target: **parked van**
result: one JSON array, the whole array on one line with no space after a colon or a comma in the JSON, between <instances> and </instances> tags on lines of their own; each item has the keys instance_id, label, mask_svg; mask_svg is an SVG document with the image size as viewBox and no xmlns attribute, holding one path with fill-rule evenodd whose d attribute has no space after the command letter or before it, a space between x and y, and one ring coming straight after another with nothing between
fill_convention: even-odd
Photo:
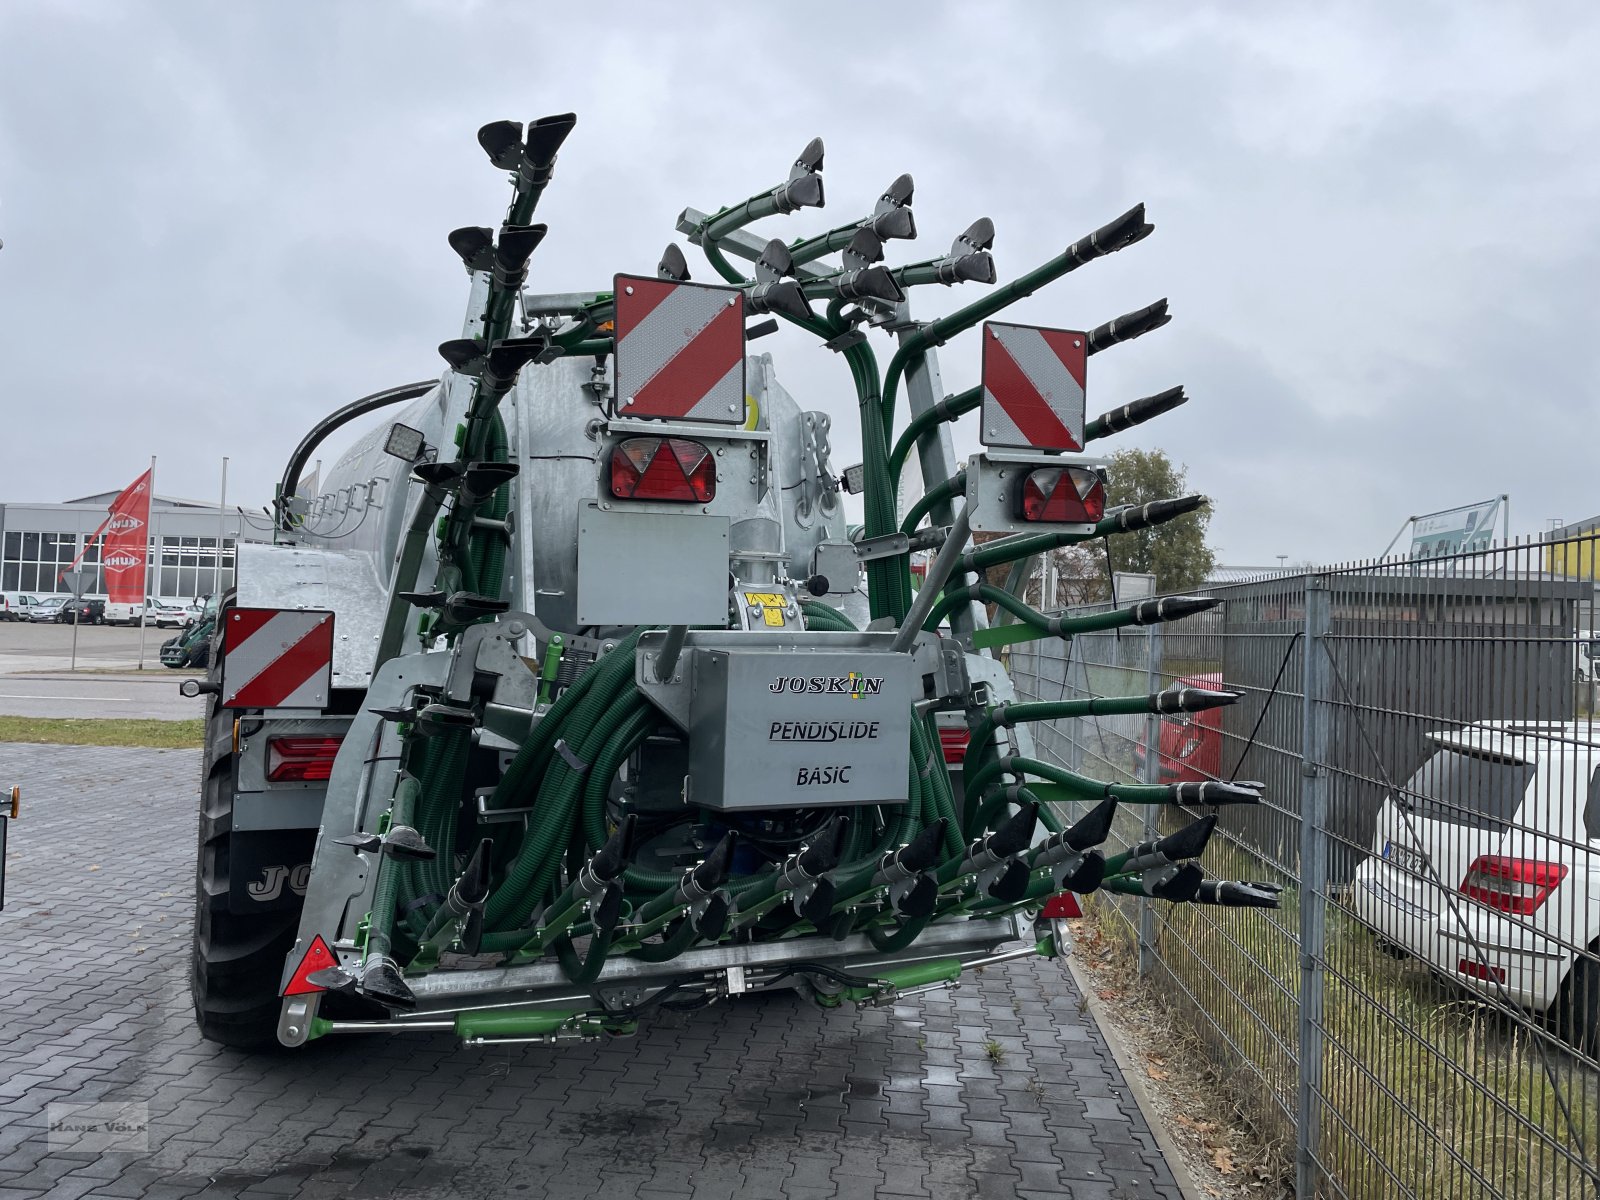
<instances>
[{"instance_id":1,"label":"parked van","mask_svg":"<svg viewBox=\"0 0 1600 1200\"><path fill-rule=\"evenodd\" d=\"M1372 856L1358 867L1353 894L1356 912L1384 938L1430 964L1439 974L1488 999L1501 999L1555 1018L1574 1045L1592 1054L1600 1047L1600 832L1600 725L1592 721L1526 723L1507 719L1427 734L1437 750L1379 811Z\"/></svg>"},{"instance_id":2,"label":"parked van","mask_svg":"<svg viewBox=\"0 0 1600 1200\"><path fill-rule=\"evenodd\" d=\"M32 594L16 592L0 592L0 621L29 621L31 614L31 609L40 602L40 597Z\"/></svg>"},{"instance_id":3,"label":"parked van","mask_svg":"<svg viewBox=\"0 0 1600 1200\"><path fill-rule=\"evenodd\" d=\"M186 624L187 607L177 602L157 599L147 599L143 605L146 626L153 628L175 628ZM105 623L110 624L123 624L133 626L140 624L141 605L130 603L126 604L110 604L106 606Z\"/></svg>"}]
</instances>

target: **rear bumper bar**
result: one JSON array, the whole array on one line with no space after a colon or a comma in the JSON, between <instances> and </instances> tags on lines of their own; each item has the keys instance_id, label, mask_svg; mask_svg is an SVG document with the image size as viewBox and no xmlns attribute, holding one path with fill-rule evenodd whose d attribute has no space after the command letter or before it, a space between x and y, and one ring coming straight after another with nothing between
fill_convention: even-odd
<instances>
[{"instance_id":1,"label":"rear bumper bar","mask_svg":"<svg viewBox=\"0 0 1600 1200\"><path fill-rule=\"evenodd\" d=\"M628 958L608 960L599 979L587 989L573 986L554 962L520 966L438 971L407 980L418 1000L416 1010L378 1024L360 1023L363 1030L378 1028L394 1032L440 1030L450 1027L441 1018L496 1008L553 1009L623 1007L637 1003L669 985L693 977L710 981L736 967L742 973L741 990L761 990L794 963L814 963L852 974L872 976L884 970L953 957L970 963L988 957L997 946L1029 936L1032 922L1019 915L999 919L958 921L929 927L906 950L888 955L875 949L866 935L853 935L840 941L814 936L767 943L719 945L690 951L666 963L647 963ZM309 1040L319 997L316 993L284 998L277 1037L289 1047Z\"/></svg>"}]
</instances>

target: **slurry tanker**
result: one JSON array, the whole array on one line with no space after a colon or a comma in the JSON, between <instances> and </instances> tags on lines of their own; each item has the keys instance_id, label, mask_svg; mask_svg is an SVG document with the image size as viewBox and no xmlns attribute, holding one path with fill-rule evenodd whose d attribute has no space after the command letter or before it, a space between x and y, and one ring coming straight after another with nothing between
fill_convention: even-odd
<instances>
[{"instance_id":1,"label":"slurry tanker","mask_svg":"<svg viewBox=\"0 0 1600 1200\"><path fill-rule=\"evenodd\" d=\"M824 205L822 141L807 144L781 183L713 213L684 209L676 228L710 265L710 280L694 279L676 243L653 270L618 274L584 293L538 294L526 282L546 229L533 216L574 116L484 126L477 139L512 191L504 222L448 234L470 280L464 329L441 346L442 376L377 392L331 413L294 448L277 494L272 542L239 546L236 585L218 607L208 677L182 686L208 698L191 991L200 1031L223 1044L298 1046L323 1035L449 1031L471 1044L627 1035L652 1014L773 989L797 989L821 1006L883 1003L954 983L978 966L1063 950L1060 916L1095 889L1186 903L1274 906L1270 887L1207 879L1197 864L1215 815L1110 858L1102 850L1117 805L1255 803L1259 784L1106 785L1037 757L1029 723L1091 714L1192 712L1234 701L1232 693L1179 687L1151 695L1019 704L996 650L1009 642L1178 619L1215 601L1172 596L1089 617L1045 616L1019 598L1036 557L1056 547L1152 527L1205 504L1199 495L1108 509L1104 463L1087 446L1183 403L1179 387L1084 418L1088 358L1167 323L1165 300L1091 328L1040 328L985 320L1049 282L1149 235L1142 204L948 317L916 320L909 297L916 287L995 284L992 223L978 219L936 257L890 266L884 244L916 237L910 176L895 178L861 218L791 241L754 236L752 224ZM771 355L746 350L784 321L834 354L860 423L863 463L835 468L828 412L806 407L780 383ZM980 323L982 385L944 396L936 350ZM363 417L370 426L310 497L304 471L323 439ZM983 452L956 461L950 423L974 412ZM900 513L899 476L913 453L930 488Z\"/></svg>"}]
</instances>

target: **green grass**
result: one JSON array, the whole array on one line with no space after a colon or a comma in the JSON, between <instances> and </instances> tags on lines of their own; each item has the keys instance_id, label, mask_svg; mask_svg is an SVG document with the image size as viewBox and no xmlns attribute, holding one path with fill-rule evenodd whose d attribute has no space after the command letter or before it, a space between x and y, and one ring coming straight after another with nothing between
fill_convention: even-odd
<instances>
[{"instance_id":1,"label":"green grass","mask_svg":"<svg viewBox=\"0 0 1600 1200\"><path fill-rule=\"evenodd\" d=\"M199 748L202 744L204 723L201 719L185 720L45 718L0 715L0 743L35 743L71 745L132 746L159 748Z\"/></svg>"},{"instance_id":2,"label":"green grass","mask_svg":"<svg viewBox=\"0 0 1600 1200\"><path fill-rule=\"evenodd\" d=\"M1564 1196L1582 1195L1581 1175L1557 1157L1558 1146L1577 1154L1580 1143L1592 1152L1600 1138L1600 1101L1594 1080L1553 1038L1524 1030L1439 980L1421 962L1384 955L1370 931L1342 909L1330 906L1327 915L1321 1139L1318 1157L1351 1200L1376 1200L1399 1194L1442 1198L1485 1194L1475 1172L1490 1180L1497 1195ZM1229 1084L1228 1091L1265 1146L1292 1150L1295 1099L1298 1028L1298 895L1290 888L1279 912L1157 905L1157 968L1137 985L1200 1042ZM1134 902L1096 895L1085 914L1126 964L1136 952ZM1204 859L1209 875L1287 881L1242 849L1217 840ZM1562 1115L1534 1038L1542 1040L1576 1124L1576 1138Z\"/></svg>"}]
</instances>

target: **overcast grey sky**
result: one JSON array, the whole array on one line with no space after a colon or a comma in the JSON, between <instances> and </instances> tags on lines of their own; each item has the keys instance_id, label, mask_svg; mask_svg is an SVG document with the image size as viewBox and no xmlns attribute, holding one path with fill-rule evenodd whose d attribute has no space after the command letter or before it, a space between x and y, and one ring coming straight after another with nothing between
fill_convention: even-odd
<instances>
[{"instance_id":1,"label":"overcast grey sky","mask_svg":"<svg viewBox=\"0 0 1600 1200\"><path fill-rule=\"evenodd\" d=\"M1182 382L1191 405L1107 444L1163 447L1216 502L1213 538L1230 564L1376 555L1407 515L1510 492L1514 533L1600 513L1595 282L1600 264L1600 8L1592 4L873 4L737 5L693 11L671 4L116 3L0 0L0 434L6 445L0 500L54 500L123 486L157 453L160 492L212 498L222 455L230 455L230 498L262 504L299 436L323 413L368 391L437 373L436 344L459 332L466 283L445 232L501 218L507 190L474 142L479 124L575 109L581 118L538 214L552 228L531 275L540 291L604 287L615 270L652 270L682 206L710 209L776 183L811 135L826 138L828 208L760 226L786 238L856 217L899 171L914 173L921 243L899 254L932 255L977 215L994 218L1000 278L1013 278L1140 199L1158 229L1154 237L1015 306L1007 319L1084 328L1166 295L1173 324L1093 360L1089 412ZM802 403L833 413L837 465L854 460L855 408L842 362L796 334L761 341ZM942 352L948 390L977 382L978 338L969 333ZM936 315L978 295L975 285L918 297L918 315Z\"/></svg>"}]
</instances>

